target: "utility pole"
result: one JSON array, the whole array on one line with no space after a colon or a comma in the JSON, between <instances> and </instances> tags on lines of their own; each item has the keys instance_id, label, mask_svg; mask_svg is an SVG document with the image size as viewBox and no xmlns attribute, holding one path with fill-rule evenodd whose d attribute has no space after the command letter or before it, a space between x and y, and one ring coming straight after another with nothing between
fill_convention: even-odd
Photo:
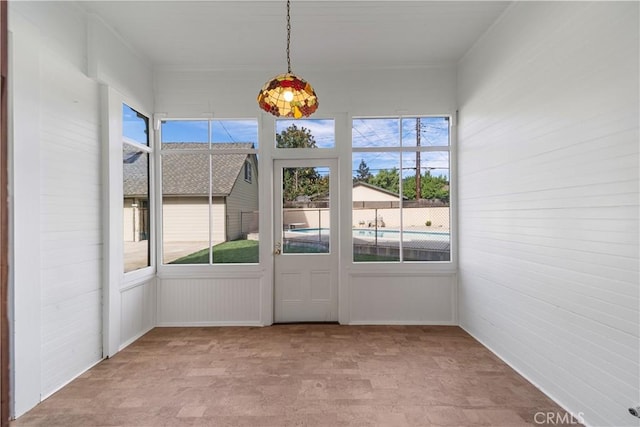
<instances>
[{"instance_id":1,"label":"utility pole","mask_svg":"<svg viewBox=\"0 0 640 427\"><path fill-rule=\"evenodd\" d=\"M421 161L419 148L421 144L421 138L420 134L421 128L421 119L417 117L416 122L416 145L418 148L416 152L416 171L415 178L416 196L416 200L421 200Z\"/></svg>"}]
</instances>

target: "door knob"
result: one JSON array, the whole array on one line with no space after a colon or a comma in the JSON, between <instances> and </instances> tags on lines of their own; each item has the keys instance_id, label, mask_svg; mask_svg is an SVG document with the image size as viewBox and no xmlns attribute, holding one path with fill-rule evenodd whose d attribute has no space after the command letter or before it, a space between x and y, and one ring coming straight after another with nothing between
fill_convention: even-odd
<instances>
[{"instance_id":1,"label":"door knob","mask_svg":"<svg viewBox=\"0 0 640 427\"><path fill-rule=\"evenodd\" d=\"M276 255L280 255L282 251L281 248L281 243L279 242L277 242L274 249L274 254Z\"/></svg>"}]
</instances>

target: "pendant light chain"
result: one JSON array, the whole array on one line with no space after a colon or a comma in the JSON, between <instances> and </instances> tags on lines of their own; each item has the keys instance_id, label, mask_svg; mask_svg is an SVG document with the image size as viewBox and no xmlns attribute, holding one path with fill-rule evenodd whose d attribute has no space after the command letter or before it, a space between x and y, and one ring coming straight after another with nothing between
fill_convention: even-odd
<instances>
[{"instance_id":1,"label":"pendant light chain","mask_svg":"<svg viewBox=\"0 0 640 427\"><path fill-rule=\"evenodd\" d=\"M290 48L291 29L290 18L290 0L287 0L287 47L286 51L288 67L288 72L290 75L291 71Z\"/></svg>"},{"instance_id":2,"label":"pendant light chain","mask_svg":"<svg viewBox=\"0 0 640 427\"><path fill-rule=\"evenodd\" d=\"M289 117L297 119L304 117L308 117L316 111L318 107L318 98L312 86L304 79L292 73L290 54L291 32L290 4L291 0L287 0L287 20L286 24L287 34L286 57L287 55L287 73L280 74L265 83L258 94L257 101L260 108L265 111L277 117Z\"/></svg>"}]
</instances>

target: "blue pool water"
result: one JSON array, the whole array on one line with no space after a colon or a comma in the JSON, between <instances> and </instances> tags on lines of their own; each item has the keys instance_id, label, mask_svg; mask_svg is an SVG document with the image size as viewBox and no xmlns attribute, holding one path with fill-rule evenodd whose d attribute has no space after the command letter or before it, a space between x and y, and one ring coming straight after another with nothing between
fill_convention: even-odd
<instances>
[{"instance_id":1,"label":"blue pool water","mask_svg":"<svg viewBox=\"0 0 640 427\"><path fill-rule=\"evenodd\" d=\"M449 240L449 232L416 231L404 231L403 236L404 240L430 240L434 239L441 240ZM383 239L399 240L400 230L389 229L377 229L377 237ZM320 234L324 235L328 234L328 228L299 228L297 229L288 230L292 233L309 234L315 235ZM376 237L376 229L361 229L353 228L353 237L374 238Z\"/></svg>"}]
</instances>

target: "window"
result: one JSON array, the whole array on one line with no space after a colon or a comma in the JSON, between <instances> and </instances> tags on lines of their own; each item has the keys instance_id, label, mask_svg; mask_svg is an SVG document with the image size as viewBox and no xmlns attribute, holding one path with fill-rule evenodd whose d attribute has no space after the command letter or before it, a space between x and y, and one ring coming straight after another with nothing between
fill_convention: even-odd
<instances>
[{"instance_id":1,"label":"window","mask_svg":"<svg viewBox=\"0 0 640 427\"><path fill-rule=\"evenodd\" d=\"M252 175L251 162L249 161L245 161L244 168L244 180L249 183L253 182L252 181Z\"/></svg>"},{"instance_id":2,"label":"window","mask_svg":"<svg viewBox=\"0 0 640 427\"><path fill-rule=\"evenodd\" d=\"M257 263L259 250L258 231L258 182L257 178L258 170L257 141L257 120L165 120L161 127L162 211L162 259L164 264L230 264Z\"/></svg>"},{"instance_id":3,"label":"window","mask_svg":"<svg viewBox=\"0 0 640 427\"><path fill-rule=\"evenodd\" d=\"M127 105L123 104L122 112L123 134L123 226L124 252L124 273L151 266L149 195L150 181L150 172L149 119Z\"/></svg>"},{"instance_id":4,"label":"window","mask_svg":"<svg viewBox=\"0 0 640 427\"><path fill-rule=\"evenodd\" d=\"M352 125L353 225L353 262L405 262L450 261L450 130L448 117L403 117L399 118L355 118Z\"/></svg>"},{"instance_id":5,"label":"window","mask_svg":"<svg viewBox=\"0 0 640 427\"><path fill-rule=\"evenodd\" d=\"M335 121L332 119L298 119L294 120L288 119L278 119L276 122L276 148L335 148Z\"/></svg>"}]
</instances>

